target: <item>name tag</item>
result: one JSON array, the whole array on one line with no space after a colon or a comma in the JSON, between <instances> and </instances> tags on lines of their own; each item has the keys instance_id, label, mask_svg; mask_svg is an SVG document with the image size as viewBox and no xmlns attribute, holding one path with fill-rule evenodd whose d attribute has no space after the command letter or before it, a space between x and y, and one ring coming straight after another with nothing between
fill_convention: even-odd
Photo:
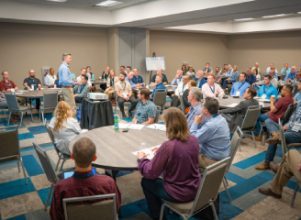
<instances>
[{"instance_id":1,"label":"name tag","mask_svg":"<svg viewBox=\"0 0 301 220\"><path fill-rule=\"evenodd\" d=\"M261 98L266 99L267 95L266 97L266 94L263 94L261 97Z\"/></svg>"},{"instance_id":2,"label":"name tag","mask_svg":"<svg viewBox=\"0 0 301 220\"><path fill-rule=\"evenodd\" d=\"M293 131L297 132L301 131L301 123L294 123L293 127L292 128Z\"/></svg>"},{"instance_id":3,"label":"name tag","mask_svg":"<svg viewBox=\"0 0 301 220\"><path fill-rule=\"evenodd\" d=\"M125 99L127 96L127 92L123 92L122 95Z\"/></svg>"},{"instance_id":4,"label":"name tag","mask_svg":"<svg viewBox=\"0 0 301 220\"><path fill-rule=\"evenodd\" d=\"M240 96L240 91L237 91L236 94L236 96Z\"/></svg>"}]
</instances>

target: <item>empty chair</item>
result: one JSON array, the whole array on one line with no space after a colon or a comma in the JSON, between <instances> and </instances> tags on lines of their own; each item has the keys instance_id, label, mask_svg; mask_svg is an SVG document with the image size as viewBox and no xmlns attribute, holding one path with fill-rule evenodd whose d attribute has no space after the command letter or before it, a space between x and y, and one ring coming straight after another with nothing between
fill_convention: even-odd
<instances>
[{"instance_id":1,"label":"empty chair","mask_svg":"<svg viewBox=\"0 0 301 220\"><path fill-rule=\"evenodd\" d=\"M33 146L39 159L46 176L51 185L48 195L45 205L45 211L51 200L52 194L53 194L54 186L58 180L58 178L52 166L49 158L45 150L38 146L37 144L33 143Z\"/></svg>"},{"instance_id":2,"label":"empty chair","mask_svg":"<svg viewBox=\"0 0 301 220\"><path fill-rule=\"evenodd\" d=\"M230 168L237 151L238 148L240 144L241 139L243 135L243 133L240 128L239 125L235 130L232 136L231 141L230 160L229 164L226 170L226 174L228 172ZM225 176L223 180L223 185L226 191L228 197L230 201L232 200L229 192L227 186L228 188L228 184L229 185L227 180Z\"/></svg>"},{"instance_id":3,"label":"empty chair","mask_svg":"<svg viewBox=\"0 0 301 220\"><path fill-rule=\"evenodd\" d=\"M58 93L56 92L44 92L43 95L43 102L40 107L40 112L43 123L44 121L44 115L45 111L54 111L57 105L58 101Z\"/></svg>"},{"instance_id":4,"label":"empty chair","mask_svg":"<svg viewBox=\"0 0 301 220\"><path fill-rule=\"evenodd\" d=\"M105 194L103 195L96 195L83 197L79 197L67 198L63 199L63 206L64 210L65 220L80 220L84 219L89 220L101 219L110 220L114 220L118 219L117 211L116 206L116 194Z\"/></svg>"},{"instance_id":5,"label":"empty chair","mask_svg":"<svg viewBox=\"0 0 301 220\"><path fill-rule=\"evenodd\" d=\"M9 125L12 113L20 113L21 115L20 125L18 126L21 126L23 121L24 112L28 112L26 111L30 110L31 116L31 120L33 120L32 111L30 107L24 106L20 106L17 100L16 95L8 93L5 94L5 95L8 107L9 114L8 121L8 125Z\"/></svg>"},{"instance_id":6,"label":"empty chair","mask_svg":"<svg viewBox=\"0 0 301 220\"><path fill-rule=\"evenodd\" d=\"M241 128L241 129L243 133L243 137L250 136L252 137L255 147L256 147L256 142L254 134L256 124L258 119L260 115L260 107L258 106L250 106L247 111L242 123ZM251 132L251 136L250 134Z\"/></svg>"},{"instance_id":7,"label":"empty chair","mask_svg":"<svg viewBox=\"0 0 301 220\"><path fill-rule=\"evenodd\" d=\"M211 206L214 215L214 219L218 219L217 213L214 204L214 202L218 194L220 186L223 180L226 171L230 161L230 157L228 157L211 165L206 168L202 176L200 183L199 188L194 201L186 203L179 203L169 202L165 201L161 208L160 219L163 219L164 211L166 207L177 213L184 219L188 219L192 216L196 214L209 206Z\"/></svg>"},{"instance_id":8,"label":"empty chair","mask_svg":"<svg viewBox=\"0 0 301 220\"><path fill-rule=\"evenodd\" d=\"M15 127L11 130L5 131L1 131L0 134L0 138L1 142L0 147L0 161L3 160L7 161L8 160L17 160L18 162L18 170L20 173L20 167L22 167L23 175L24 173L24 178L28 178L27 177L24 167L21 155L20 156L20 151L18 135L18 131L16 127Z\"/></svg>"},{"instance_id":9,"label":"empty chair","mask_svg":"<svg viewBox=\"0 0 301 220\"><path fill-rule=\"evenodd\" d=\"M164 90L160 90L156 91L156 92L153 98L153 100L154 104L159 107L161 112L165 109L164 108L166 101L167 92Z\"/></svg>"}]
</instances>

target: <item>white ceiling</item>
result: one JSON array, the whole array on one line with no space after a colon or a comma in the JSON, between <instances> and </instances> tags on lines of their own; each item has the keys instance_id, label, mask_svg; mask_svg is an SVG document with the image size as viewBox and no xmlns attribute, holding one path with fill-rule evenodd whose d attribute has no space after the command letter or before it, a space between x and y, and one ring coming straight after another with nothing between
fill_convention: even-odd
<instances>
[{"instance_id":1,"label":"white ceiling","mask_svg":"<svg viewBox=\"0 0 301 220\"><path fill-rule=\"evenodd\" d=\"M55 3L44 0L0 0L0 21L6 21L65 24L70 25L82 25L105 26L109 27L114 26L137 27L152 29L160 29L186 31L207 32L224 33L229 34L255 32L294 30L301 29L301 14L296 14L301 11L301 0L154 0L119 0L124 3L114 7L102 9L102 8L93 6L103 0L69 0L65 3ZM263 15L283 14L291 14L288 16L272 19L262 19ZM243 18L252 17L256 18L255 20L246 22L234 22L233 19Z\"/></svg>"}]
</instances>

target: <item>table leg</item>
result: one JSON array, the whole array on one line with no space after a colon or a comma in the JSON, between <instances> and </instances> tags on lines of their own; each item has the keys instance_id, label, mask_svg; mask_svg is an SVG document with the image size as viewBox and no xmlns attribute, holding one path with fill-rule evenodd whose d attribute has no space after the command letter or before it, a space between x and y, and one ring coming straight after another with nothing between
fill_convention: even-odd
<instances>
[{"instance_id":1,"label":"table leg","mask_svg":"<svg viewBox=\"0 0 301 220\"><path fill-rule=\"evenodd\" d=\"M116 182L116 178L119 171L117 170L107 170L106 168L105 173L105 174L111 176Z\"/></svg>"}]
</instances>

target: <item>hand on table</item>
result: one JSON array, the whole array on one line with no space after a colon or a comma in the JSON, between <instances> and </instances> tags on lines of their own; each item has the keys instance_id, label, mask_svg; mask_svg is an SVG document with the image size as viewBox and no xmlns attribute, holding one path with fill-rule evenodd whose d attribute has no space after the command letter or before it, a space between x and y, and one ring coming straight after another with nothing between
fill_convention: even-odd
<instances>
[{"instance_id":1,"label":"hand on table","mask_svg":"<svg viewBox=\"0 0 301 220\"><path fill-rule=\"evenodd\" d=\"M143 152L138 152L137 155L138 159L142 159L146 158L146 154Z\"/></svg>"}]
</instances>

